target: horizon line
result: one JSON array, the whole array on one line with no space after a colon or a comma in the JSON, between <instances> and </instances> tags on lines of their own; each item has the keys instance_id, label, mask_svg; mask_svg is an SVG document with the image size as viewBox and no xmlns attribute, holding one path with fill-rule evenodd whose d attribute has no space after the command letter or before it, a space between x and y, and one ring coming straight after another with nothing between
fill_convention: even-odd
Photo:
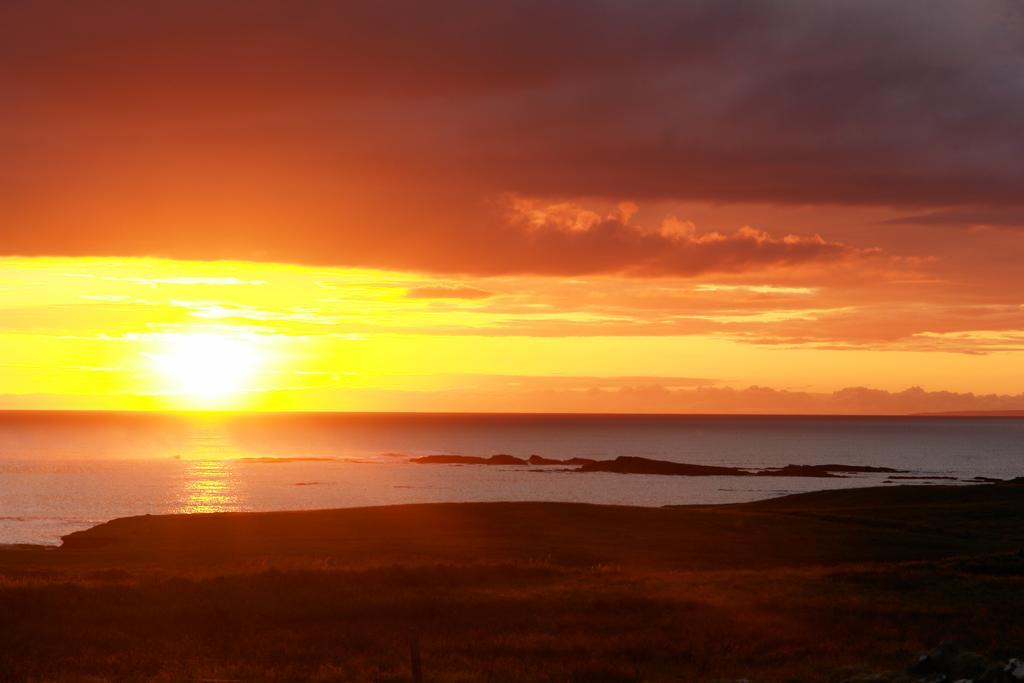
<instances>
[{"instance_id":1,"label":"horizon line","mask_svg":"<svg viewBox=\"0 0 1024 683\"><path fill-rule=\"evenodd\" d=\"M981 411L953 411L894 413L785 413L687 412L592 412L554 411L550 412L532 411L365 411L343 410L206 410L202 409L186 410L142 410L99 408L0 408L0 415L9 414L101 414L195 416L300 415L461 416L497 416L520 417L530 416L579 417L682 417L735 418L739 417L808 418L992 418L1017 419L1024 418L1024 409Z\"/></svg>"}]
</instances>

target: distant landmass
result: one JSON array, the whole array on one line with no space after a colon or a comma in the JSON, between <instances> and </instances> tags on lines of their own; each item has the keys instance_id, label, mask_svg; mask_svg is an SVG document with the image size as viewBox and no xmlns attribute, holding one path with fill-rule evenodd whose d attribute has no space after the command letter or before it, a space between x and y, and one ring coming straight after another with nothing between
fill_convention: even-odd
<instances>
[{"instance_id":1,"label":"distant landmass","mask_svg":"<svg viewBox=\"0 0 1024 683\"><path fill-rule=\"evenodd\" d=\"M958 411L936 412L913 413L912 416L918 416L941 417L945 416L952 417L1013 417L1024 418L1024 410L981 410L977 411Z\"/></svg>"}]
</instances>

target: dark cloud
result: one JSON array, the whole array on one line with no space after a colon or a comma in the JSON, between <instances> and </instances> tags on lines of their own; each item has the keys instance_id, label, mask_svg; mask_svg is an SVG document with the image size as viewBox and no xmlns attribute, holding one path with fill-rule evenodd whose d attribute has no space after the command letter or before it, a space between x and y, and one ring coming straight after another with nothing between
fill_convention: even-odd
<instances>
[{"instance_id":1,"label":"dark cloud","mask_svg":"<svg viewBox=\"0 0 1024 683\"><path fill-rule=\"evenodd\" d=\"M969 208L941 210L920 214L908 215L886 221L887 224L910 225L948 226L957 227L981 227L1024 228L1024 208Z\"/></svg>"},{"instance_id":2,"label":"dark cloud","mask_svg":"<svg viewBox=\"0 0 1024 683\"><path fill-rule=\"evenodd\" d=\"M706 58L722 51L742 23L771 13L749 0L719 0L678 5L662 2L646 3L524 0L489 3L455 0L427 4L413 0L341 3L319 0L296 5L285 0L254 0L241 4L225 0L152 0L143 5L122 0L100 0L87 7L65 0L42 0L37 3L5 4L2 54L13 85L56 100L91 93L142 109L169 102L182 93L203 97L203 103L235 110L240 102L288 109L278 96L289 93L307 102L378 96L405 99L503 92L574 79L660 68L666 63Z\"/></svg>"},{"instance_id":3,"label":"dark cloud","mask_svg":"<svg viewBox=\"0 0 1024 683\"><path fill-rule=\"evenodd\" d=\"M835 246L738 242L695 249L609 222L578 235L549 230L525 242L487 207L502 194L553 198L694 200L915 207L917 214L974 207L1020 210L1024 168L1024 25L1019 4L1008 0L717 1L415 2L155 2L43 0L0 5L0 141L6 160L0 171L0 215L5 253L152 254L206 258L235 257L476 272L696 272L770 262L796 263ZM535 250L565 249L558 266ZM480 244L494 247L484 262Z\"/></svg>"}]
</instances>

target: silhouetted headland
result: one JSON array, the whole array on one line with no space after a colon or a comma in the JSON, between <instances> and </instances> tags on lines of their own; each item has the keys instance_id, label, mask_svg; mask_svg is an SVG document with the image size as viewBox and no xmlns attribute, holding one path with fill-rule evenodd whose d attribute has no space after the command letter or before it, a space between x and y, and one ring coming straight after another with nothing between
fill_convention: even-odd
<instances>
[{"instance_id":1,"label":"silhouetted headland","mask_svg":"<svg viewBox=\"0 0 1024 683\"><path fill-rule=\"evenodd\" d=\"M746 504L649 508L561 503L489 503L429 504L297 512L142 516L118 519L66 536L60 548L0 548L0 680L52 680L55 670L66 680L409 680L412 642L426 680L599 681L925 681L1003 675L1024 647L1024 479L1010 482L972 486L896 486L812 492Z\"/></svg>"}]
</instances>

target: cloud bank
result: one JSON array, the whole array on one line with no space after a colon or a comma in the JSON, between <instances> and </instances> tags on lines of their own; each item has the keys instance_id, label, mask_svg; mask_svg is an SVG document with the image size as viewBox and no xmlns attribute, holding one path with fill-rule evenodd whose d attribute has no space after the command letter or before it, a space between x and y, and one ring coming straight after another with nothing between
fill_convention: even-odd
<instances>
[{"instance_id":1,"label":"cloud bank","mask_svg":"<svg viewBox=\"0 0 1024 683\"><path fill-rule=\"evenodd\" d=\"M733 388L714 385L714 381L690 378L628 377L591 378L491 377L483 376L469 383L459 382L439 391L416 391L365 389L312 391L293 396L292 408L299 409L325 399L337 405L360 406L360 410L395 411L593 413L708 414L817 415L912 415L916 414L1024 411L1024 394L978 394L967 392L929 391L916 386L898 392L862 387L848 387L832 392L815 392L760 386Z\"/></svg>"},{"instance_id":2,"label":"cloud bank","mask_svg":"<svg viewBox=\"0 0 1024 683\"><path fill-rule=\"evenodd\" d=\"M494 204L510 194L546 202L689 201L899 207L913 213L1021 210L1024 144L1018 128L1024 117L1024 26L1020 4L1008 0L796 1L711 0L683 3L514 0L368 3L168 0L77 3L42 0L0 6L0 141L6 153L0 176L0 250L7 254L128 255L253 259L469 272L686 274L833 259L851 250L827 235L787 241L785 228L761 239L742 231L712 242L637 231L634 223L606 219L581 231L517 229ZM657 229L662 216L643 220Z\"/></svg>"}]
</instances>

